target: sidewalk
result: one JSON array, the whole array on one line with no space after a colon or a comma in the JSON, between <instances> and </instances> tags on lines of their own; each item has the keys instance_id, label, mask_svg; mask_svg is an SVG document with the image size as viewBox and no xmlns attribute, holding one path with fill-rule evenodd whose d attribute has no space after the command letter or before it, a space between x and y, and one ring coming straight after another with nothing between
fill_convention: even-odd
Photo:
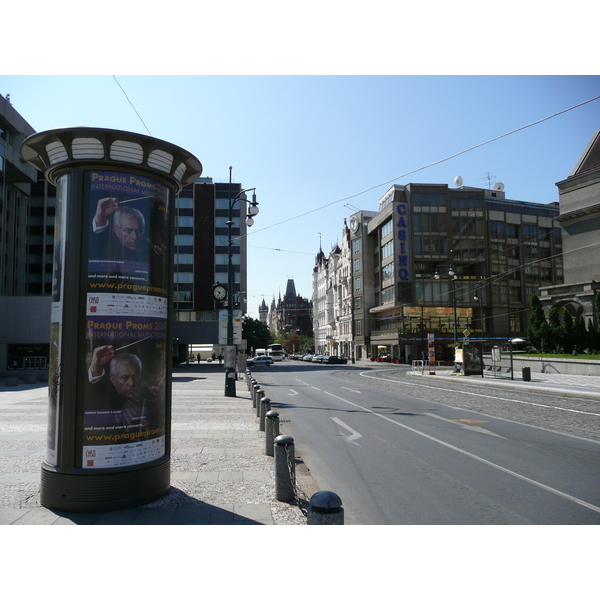
<instances>
[{"instance_id":1,"label":"sidewalk","mask_svg":"<svg viewBox=\"0 0 600 600\"><path fill-rule=\"evenodd\" d=\"M443 370L437 370L435 375L430 375L426 368L423 374L419 371L407 371L411 375L435 378L444 378L444 380L454 380L463 383L484 385L488 387L493 387L509 389L516 389L531 393L541 393L569 397L575 397L596 400L600 400L600 378L592 376L541 373L531 372L531 381L524 381L520 372L514 374L514 379L511 380L510 375L505 374L494 377L493 373L484 372L484 377L472 375L468 376L457 376L451 369Z\"/></svg>"},{"instance_id":2,"label":"sidewalk","mask_svg":"<svg viewBox=\"0 0 600 600\"><path fill-rule=\"evenodd\" d=\"M139 508L99 513L71 513L48 510L40 505L39 494L41 464L45 455L47 404L47 384L26 384L21 379L17 387L8 387L0 379L0 524L67 525L181 524L228 525L262 524L267 525L305 525L307 520L297 505L276 501L274 458L265 455L265 433L259 431L259 422L244 378L236 381L236 398L224 397L225 374L222 366L205 363L198 365L184 365L174 369L171 468L171 491L164 498ZM319 490L301 462L297 466L297 481L307 498ZM260 383L260 373L255 376Z\"/></svg>"}]
</instances>

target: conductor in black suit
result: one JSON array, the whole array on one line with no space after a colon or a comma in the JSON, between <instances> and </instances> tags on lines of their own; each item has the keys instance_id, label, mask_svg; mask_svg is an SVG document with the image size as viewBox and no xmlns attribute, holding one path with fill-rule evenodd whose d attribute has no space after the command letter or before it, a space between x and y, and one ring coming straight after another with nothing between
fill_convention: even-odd
<instances>
[{"instance_id":1,"label":"conductor in black suit","mask_svg":"<svg viewBox=\"0 0 600 600\"><path fill-rule=\"evenodd\" d=\"M106 411L111 415L111 422L129 427L149 428L156 429L164 426L164 408L158 388L149 386L146 382L141 381L142 367L141 360L136 355L127 353L117 354L112 345L98 347L94 349L88 375L92 400L87 407L91 410ZM105 367L109 362L108 373Z\"/></svg>"}]
</instances>

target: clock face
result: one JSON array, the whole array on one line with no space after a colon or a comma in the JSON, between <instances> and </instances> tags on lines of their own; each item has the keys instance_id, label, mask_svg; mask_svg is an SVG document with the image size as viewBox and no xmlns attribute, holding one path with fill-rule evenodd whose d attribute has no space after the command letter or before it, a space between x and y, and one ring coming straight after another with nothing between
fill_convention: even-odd
<instances>
[{"instance_id":1,"label":"clock face","mask_svg":"<svg viewBox=\"0 0 600 600\"><path fill-rule=\"evenodd\" d=\"M352 231L356 233L357 229L358 231L359 224L357 219L356 218L352 218L350 221L350 227Z\"/></svg>"},{"instance_id":2,"label":"clock face","mask_svg":"<svg viewBox=\"0 0 600 600\"><path fill-rule=\"evenodd\" d=\"M218 285L213 288L213 294L216 300L224 300L226 296L226 289L222 286Z\"/></svg>"}]
</instances>

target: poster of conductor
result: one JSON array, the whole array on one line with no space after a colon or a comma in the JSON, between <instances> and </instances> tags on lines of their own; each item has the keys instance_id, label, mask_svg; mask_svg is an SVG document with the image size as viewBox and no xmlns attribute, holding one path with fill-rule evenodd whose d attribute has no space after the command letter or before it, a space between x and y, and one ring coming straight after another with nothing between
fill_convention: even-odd
<instances>
[{"instance_id":1,"label":"poster of conductor","mask_svg":"<svg viewBox=\"0 0 600 600\"><path fill-rule=\"evenodd\" d=\"M150 178L121 172L89 171L88 175L89 201L89 241L88 274L91 287L99 291L143 291L157 295L166 295L165 279L168 251L169 188Z\"/></svg>"},{"instance_id":2,"label":"poster of conductor","mask_svg":"<svg viewBox=\"0 0 600 600\"><path fill-rule=\"evenodd\" d=\"M89 215L86 300L85 345L86 349L85 372L80 373L79 388L83 393L81 412L81 467L89 469L108 469L142 464L164 456L165 452L168 298L169 190L165 185L146 177L119 172L89 171L87 184Z\"/></svg>"}]
</instances>

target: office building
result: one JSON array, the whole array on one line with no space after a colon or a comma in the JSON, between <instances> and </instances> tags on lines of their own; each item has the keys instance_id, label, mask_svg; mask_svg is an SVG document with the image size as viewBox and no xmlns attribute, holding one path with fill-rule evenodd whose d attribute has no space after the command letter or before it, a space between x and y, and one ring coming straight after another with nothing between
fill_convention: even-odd
<instances>
[{"instance_id":1,"label":"office building","mask_svg":"<svg viewBox=\"0 0 600 600\"><path fill-rule=\"evenodd\" d=\"M43 174L22 159L20 149L22 142L36 132L13 107L9 98L0 96L0 373L15 369L46 370L48 364L54 240L55 188L45 181Z\"/></svg>"},{"instance_id":2,"label":"office building","mask_svg":"<svg viewBox=\"0 0 600 600\"><path fill-rule=\"evenodd\" d=\"M185 359L188 346L196 344L219 344L219 311L225 310L228 301L233 302L236 309L246 312L246 278L247 274L246 227L246 202L240 200L234 203L232 214L232 259L234 274L234 289L228 292L228 300L222 303L215 301L212 295L212 285L217 282L228 285L228 226L230 198L234 199L243 190L240 183L223 183L215 182L209 177L203 177L183 188L176 200L176 215L174 245L174 320L173 333L180 358Z\"/></svg>"},{"instance_id":3,"label":"office building","mask_svg":"<svg viewBox=\"0 0 600 600\"><path fill-rule=\"evenodd\" d=\"M540 204L506 199L503 184L497 184L493 190L467 187L458 181L456 189L443 184L421 184L395 185L380 199L377 213L358 211L350 219L353 276L354 328L357 359L378 358L403 362L423 357L429 333L434 335L438 360L452 360L454 344L467 339L493 343L524 335L528 321L529 298L542 287L563 283L561 234L557 224L558 203Z\"/></svg>"}]
</instances>

